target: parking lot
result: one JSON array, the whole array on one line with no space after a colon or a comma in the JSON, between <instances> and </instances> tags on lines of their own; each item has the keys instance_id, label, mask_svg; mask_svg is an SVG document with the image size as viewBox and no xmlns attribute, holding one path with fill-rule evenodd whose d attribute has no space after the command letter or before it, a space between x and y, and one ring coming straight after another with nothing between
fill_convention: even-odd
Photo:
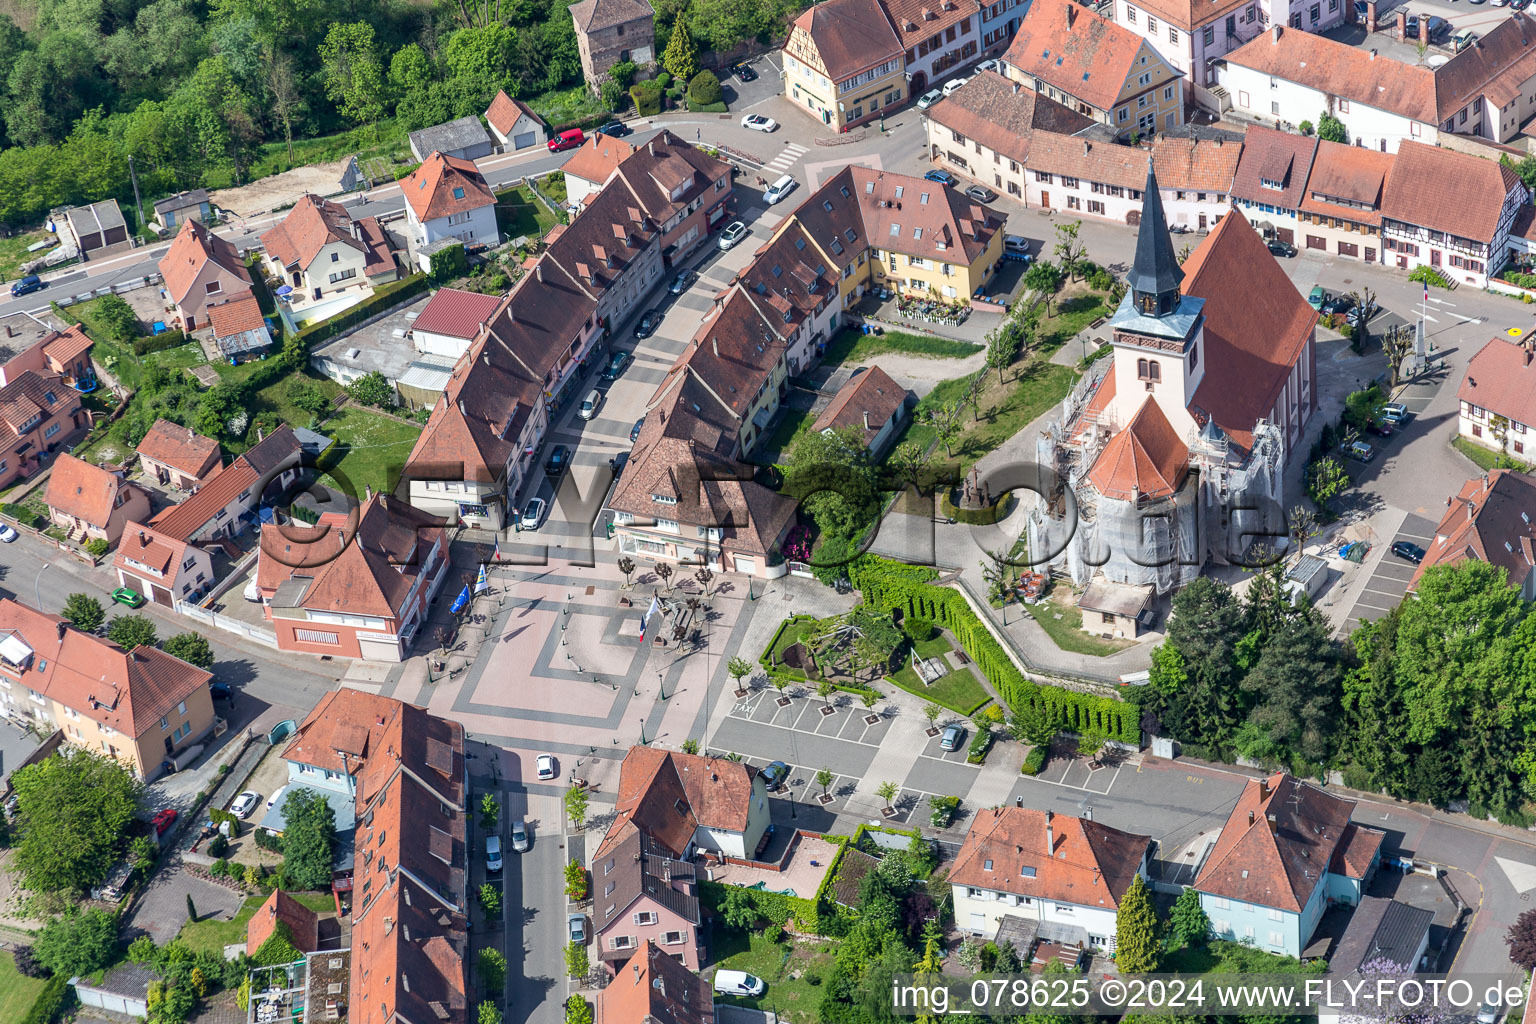
<instances>
[{"instance_id":1,"label":"parking lot","mask_svg":"<svg viewBox=\"0 0 1536 1024\"><path fill-rule=\"evenodd\" d=\"M1391 553L1390 544L1401 541L1413 543L1426 550L1433 539L1436 524L1420 516L1410 514L1388 544L1370 579L1356 601L1346 626L1347 630L1354 630L1362 620L1374 620L1384 615L1399 604L1416 569L1416 564Z\"/></svg>"}]
</instances>

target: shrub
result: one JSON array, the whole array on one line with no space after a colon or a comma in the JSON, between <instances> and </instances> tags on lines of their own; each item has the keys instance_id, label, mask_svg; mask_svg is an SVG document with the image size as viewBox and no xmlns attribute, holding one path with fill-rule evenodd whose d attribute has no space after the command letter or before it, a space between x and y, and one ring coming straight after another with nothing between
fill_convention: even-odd
<instances>
[{"instance_id":1,"label":"shrub","mask_svg":"<svg viewBox=\"0 0 1536 1024\"><path fill-rule=\"evenodd\" d=\"M1038 746L1033 748L1025 758L1021 769L1021 773L1028 776L1037 776L1046 764L1048 754L1045 746Z\"/></svg>"},{"instance_id":2,"label":"shrub","mask_svg":"<svg viewBox=\"0 0 1536 1024\"><path fill-rule=\"evenodd\" d=\"M69 975L59 974L50 979L34 1003L18 1024L49 1024L62 1010L68 990Z\"/></svg>"},{"instance_id":3,"label":"shrub","mask_svg":"<svg viewBox=\"0 0 1536 1024\"><path fill-rule=\"evenodd\" d=\"M674 86L666 90L666 96L670 103L674 104L681 100L683 93L682 88Z\"/></svg>"},{"instance_id":4,"label":"shrub","mask_svg":"<svg viewBox=\"0 0 1536 1024\"><path fill-rule=\"evenodd\" d=\"M658 88L665 89L671 85L672 80L672 76L669 72L661 71L654 80Z\"/></svg>"},{"instance_id":5,"label":"shrub","mask_svg":"<svg viewBox=\"0 0 1536 1024\"><path fill-rule=\"evenodd\" d=\"M634 61L620 61L612 66L609 70L610 80L616 83L621 90L626 90L634 84L635 75L638 69Z\"/></svg>"},{"instance_id":6,"label":"shrub","mask_svg":"<svg viewBox=\"0 0 1536 1024\"><path fill-rule=\"evenodd\" d=\"M87 552L93 556L98 558L103 556L108 552L109 544L107 540L103 538L92 538L85 543L84 547Z\"/></svg>"},{"instance_id":7,"label":"shrub","mask_svg":"<svg viewBox=\"0 0 1536 1024\"><path fill-rule=\"evenodd\" d=\"M1414 282L1425 283L1436 287L1449 288L1449 283L1442 273L1427 265L1421 265L1413 270L1410 275L1409 280Z\"/></svg>"},{"instance_id":8,"label":"shrub","mask_svg":"<svg viewBox=\"0 0 1536 1024\"><path fill-rule=\"evenodd\" d=\"M718 78L713 71L706 69L698 72L688 84L688 101L691 109L696 109L701 106L722 102L722 89Z\"/></svg>"},{"instance_id":9,"label":"shrub","mask_svg":"<svg viewBox=\"0 0 1536 1024\"><path fill-rule=\"evenodd\" d=\"M660 113L661 107L662 88L656 80L637 83L629 89L631 99L635 106L638 115L642 117L653 116Z\"/></svg>"},{"instance_id":10,"label":"shrub","mask_svg":"<svg viewBox=\"0 0 1536 1024\"><path fill-rule=\"evenodd\" d=\"M991 729L978 729L969 747L967 759L968 763L975 764L983 763L986 755L993 743L994 737Z\"/></svg>"},{"instance_id":11,"label":"shrub","mask_svg":"<svg viewBox=\"0 0 1536 1024\"><path fill-rule=\"evenodd\" d=\"M498 993L504 990L507 968L506 956L498 949L488 947L481 950L478 956L477 969L482 989L487 993Z\"/></svg>"},{"instance_id":12,"label":"shrub","mask_svg":"<svg viewBox=\"0 0 1536 1024\"><path fill-rule=\"evenodd\" d=\"M214 659L210 644L207 639L200 634L188 631L168 638L163 645L164 652L195 666L206 669L211 667Z\"/></svg>"},{"instance_id":13,"label":"shrub","mask_svg":"<svg viewBox=\"0 0 1536 1024\"><path fill-rule=\"evenodd\" d=\"M905 633L915 642L926 641L933 638L937 629L932 621L924 618L910 618L904 622Z\"/></svg>"},{"instance_id":14,"label":"shrub","mask_svg":"<svg viewBox=\"0 0 1536 1024\"><path fill-rule=\"evenodd\" d=\"M218 858L223 858L229 850L229 842L227 838L221 834L214 836L210 842L207 849L208 855Z\"/></svg>"},{"instance_id":15,"label":"shrub","mask_svg":"<svg viewBox=\"0 0 1536 1024\"><path fill-rule=\"evenodd\" d=\"M179 330L169 330L157 335L135 337L132 341L132 348L135 354L142 355L178 348L187 343L185 333Z\"/></svg>"},{"instance_id":16,"label":"shrub","mask_svg":"<svg viewBox=\"0 0 1536 1024\"><path fill-rule=\"evenodd\" d=\"M961 800L955 796L931 796L929 803L931 808L930 825L936 828L947 828L952 824L957 813Z\"/></svg>"}]
</instances>

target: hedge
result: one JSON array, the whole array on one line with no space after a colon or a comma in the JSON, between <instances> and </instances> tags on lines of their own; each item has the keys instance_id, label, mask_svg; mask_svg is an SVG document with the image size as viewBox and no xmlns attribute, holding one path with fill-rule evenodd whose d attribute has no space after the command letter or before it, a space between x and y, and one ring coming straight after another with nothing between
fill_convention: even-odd
<instances>
[{"instance_id":1,"label":"hedge","mask_svg":"<svg viewBox=\"0 0 1536 1024\"><path fill-rule=\"evenodd\" d=\"M1037 776L1044 767L1047 759L1047 751L1045 746L1038 746L1033 748L1025 758L1021 768L1021 773L1028 776Z\"/></svg>"},{"instance_id":2,"label":"hedge","mask_svg":"<svg viewBox=\"0 0 1536 1024\"><path fill-rule=\"evenodd\" d=\"M994 741L994 733L989 729L978 729L969 747L967 758L968 763L975 764L982 764Z\"/></svg>"},{"instance_id":3,"label":"hedge","mask_svg":"<svg viewBox=\"0 0 1536 1024\"><path fill-rule=\"evenodd\" d=\"M728 891L734 889L747 895L759 916L770 921L781 928L793 917L801 926L815 930L819 934L820 915L814 901L775 892L727 885L723 883L699 879L699 898L702 905L718 914L718 909Z\"/></svg>"},{"instance_id":4,"label":"hedge","mask_svg":"<svg viewBox=\"0 0 1536 1024\"><path fill-rule=\"evenodd\" d=\"M19 1024L49 1024L62 1009L69 990L69 978L65 975L61 974L51 977L32 1006L21 1020Z\"/></svg>"},{"instance_id":5,"label":"hedge","mask_svg":"<svg viewBox=\"0 0 1536 1024\"><path fill-rule=\"evenodd\" d=\"M427 275L419 272L402 279L378 287L368 299L335 316L300 330L296 336L307 352L310 345L333 337L343 331L401 302L427 291L429 286Z\"/></svg>"},{"instance_id":6,"label":"hedge","mask_svg":"<svg viewBox=\"0 0 1536 1024\"><path fill-rule=\"evenodd\" d=\"M638 115L642 117L654 116L660 113L661 107L662 87L654 80L637 83L629 89L629 93Z\"/></svg>"},{"instance_id":7,"label":"hedge","mask_svg":"<svg viewBox=\"0 0 1536 1024\"><path fill-rule=\"evenodd\" d=\"M186 337L183 331L177 330L168 330L158 335L142 336L137 337L132 340L132 348L135 354L142 355L178 347L186 343Z\"/></svg>"},{"instance_id":8,"label":"hedge","mask_svg":"<svg viewBox=\"0 0 1536 1024\"><path fill-rule=\"evenodd\" d=\"M929 619L950 631L982 674L1013 710L1032 706L1059 729L1095 735L1138 745L1140 740L1140 717L1137 708L1112 697L1098 696L1035 683L1024 676L958 590L921 581L921 569L931 574L926 579L936 578L936 572L929 567L909 566L865 555L848 566L850 579L868 605L883 611L902 610L904 619L911 617Z\"/></svg>"}]
</instances>

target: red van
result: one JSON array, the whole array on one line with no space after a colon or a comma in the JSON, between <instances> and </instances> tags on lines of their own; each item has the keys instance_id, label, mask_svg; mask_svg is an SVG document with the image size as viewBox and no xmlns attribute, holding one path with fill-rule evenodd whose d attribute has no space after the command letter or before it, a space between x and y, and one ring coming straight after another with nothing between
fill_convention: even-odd
<instances>
[{"instance_id":1,"label":"red van","mask_svg":"<svg viewBox=\"0 0 1536 1024\"><path fill-rule=\"evenodd\" d=\"M548 151L553 152L558 152L581 146L586 141L582 129L572 129L563 132L557 137L548 141Z\"/></svg>"}]
</instances>

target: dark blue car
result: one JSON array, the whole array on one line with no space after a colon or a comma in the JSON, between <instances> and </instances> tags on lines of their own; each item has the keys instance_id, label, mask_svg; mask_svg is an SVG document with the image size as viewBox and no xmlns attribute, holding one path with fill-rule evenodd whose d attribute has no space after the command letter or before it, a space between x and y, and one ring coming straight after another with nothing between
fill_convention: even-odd
<instances>
[{"instance_id":1,"label":"dark blue car","mask_svg":"<svg viewBox=\"0 0 1536 1024\"><path fill-rule=\"evenodd\" d=\"M15 282L10 290L13 297L18 297L40 289L44 287L44 283L38 275L28 275Z\"/></svg>"},{"instance_id":2,"label":"dark blue car","mask_svg":"<svg viewBox=\"0 0 1536 1024\"><path fill-rule=\"evenodd\" d=\"M935 169L925 173L924 178L927 180L937 182L947 186L953 186L957 183L957 179L950 173L942 170Z\"/></svg>"}]
</instances>

